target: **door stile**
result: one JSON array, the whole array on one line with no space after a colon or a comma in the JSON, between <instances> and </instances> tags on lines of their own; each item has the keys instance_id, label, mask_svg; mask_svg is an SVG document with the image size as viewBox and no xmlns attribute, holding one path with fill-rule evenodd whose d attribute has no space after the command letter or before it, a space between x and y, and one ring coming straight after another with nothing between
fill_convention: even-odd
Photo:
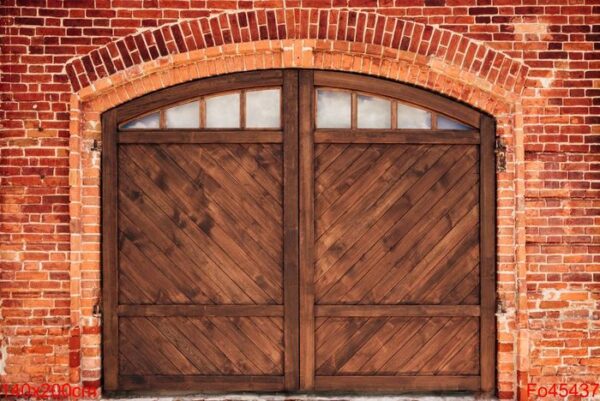
<instances>
[{"instance_id":1,"label":"door stile","mask_svg":"<svg viewBox=\"0 0 600 401\"><path fill-rule=\"evenodd\" d=\"M495 158L494 150L495 138L495 122L490 116L481 115L480 171L480 292L480 301L481 305L480 322L481 345L480 356L481 392L486 393L493 393L495 387L496 345L495 309L496 303L495 257L496 197Z\"/></svg>"},{"instance_id":2,"label":"door stile","mask_svg":"<svg viewBox=\"0 0 600 401\"><path fill-rule=\"evenodd\" d=\"M284 383L286 391L298 390L299 366L299 346L298 342L299 320L298 261L298 244L299 240L298 219L298 118L298 70L285 70L283 77L283 88L282 92L283 108L283 190L284 196L283 200L284 250Z\"/></svg>"},{"instance_id":3,"label":"door stile","mask_svg":"<svg viewBox=\"0 0 600 401\"><path fill-rule=\"evenodd\" d=\"M102 153L102 180L101 184L102 196L102 223L103 227L102 238L102 277L103 283L102 292L103 362L103 386L106 391L116 390L119 386L118 375L119 363L118 359L119 351L119 343L118 316L116 311L118 295L118 253L117 249L118 217L118 195L117 176L118 161L116 136L117 130L116 111L113 109L103 114L102 127L104 149Z\"/></svg>"},{"instance_id":4,"label":"door stile","mask_svg":"<svg viewBox=\"0 0 600 401\"><path fill-rule=\"evenodd\" d=\"M300 198L300 250L299 254L300 282L300 391L314 391L315 352L314 345L314 223L314 149L313 134L314 130L313 95L313 71L300 71L299 84L299 112L302 117L299 122L299 168L300 176L299 180Z\"/></svg>"}]
</instances>

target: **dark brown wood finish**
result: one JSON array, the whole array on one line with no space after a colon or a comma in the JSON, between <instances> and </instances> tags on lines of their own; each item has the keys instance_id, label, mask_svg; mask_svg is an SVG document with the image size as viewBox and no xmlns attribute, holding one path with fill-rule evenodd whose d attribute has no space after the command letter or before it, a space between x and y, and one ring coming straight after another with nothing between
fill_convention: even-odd
<instances>
[{"instance_id":1,"label":"dark brown wood finish","mask_svg":"<svg viewBox=\"0 0 600 401\"><path fill-rule=\"evenodd\" d=\"M131 143L162 144L175 143L204 144L227 143L283 143L283 131L265 130L261 131L257 130L239 131L215 130L190 130L186 131L182 130L156 131L142 131L129 130L118 132L118 141L120 144Z\"/></svg>"},{"instance_id":2,"label":"dark brown wood finish","mask_svg":"<svg viewBox=\"0 0 600 401\"><path fill-rule=\"evenodd\" d=\"M489 394L494 392L496 381L496 323L495 319L496 297L496 192L495 167L495 156L494 149L496 136L495 131L495 122L490 116L481 115L481 135L482 139L480 147L481 158L480 167L481 184L480 189L480 207L481 213L480 236L481 296L481 363L481 391Z\"/></svg>"},{"instance_id":3,"label":"dark brown wood finish","mask_svg":"<svg viewBox=\"0 0 600 401\"><path fill-rule=\"evenodd\" d=\"M314 145L313 140L314 124L313 103L314 95L312 71L300 71L299 102L300 113L304 116L300 120L300 178L300 252L299 256L300 288L300 387L301 391L310 391L314 389L314 285L314 171L313 159Z\"/></svg>"},{"instance_id":4,"label":"dark brown wood finish","mask_svg":"<svg viewBox=\"0 0 600 401\"><path fill-rule=\"evenodd\" d=\"M432 130L409 130L403 129L373 130L356 129L354 120L351 129L317 129L313 135L314 192L313 199L314 232L313 259L304 261L299 268L312 271L314 289L307 290L314 298L314 391L371 391L383 392L435 390L474 390L494 392L495 343L493 302L494 286L494 195L493 120L464 105L410 86L343 73L317 71L314 75L314 85L369 93L399 99L473 126L474 130L454 131L437 130L435 117Z\"/></svg>"},{"instance_id":5,"label":"dark brown wood finish","mask_svg":"<svg viewBox=\"0 0 600 401\"><path fill-rule=\"evenodd\" d=\"M283 121L285 134L283 147L284 165L284 223L284 291L285 299L284 303L285 329L285 389L292 391L298 388L299 378L299 293L298 289L299 281L299 187L298 175L299 161L298 143L299 143L298 71L290 70L284 72L283 92Z\"/></svg>"},{"instance_id":6,"label":"dark brown wood finish","mask_svg":"<svg viewBox=\"0 0 600 401\"><path fill-rule=\"evenodd\" d=\"M298 112L297 100L298 72L264 71L259 73L239 74L199 81L157 92L131 102L104 115L103 195L104 223L103 273L104 307L104 373L106 390L182 390L209 391L242 390L268 391L293 390L298 387ZM282 88L285 97L282 129L263 130L117 130L119 124L145 112L190 98L217 92L274 86Z\"/></svg>"},{"instance_id":7,"label":"dark brown wood finish","mask_svg":"<svg viewBox=\"0 0 600 401\"><path fill-rule=\"evenodd\" d=\"M314 143L362 143L413 144L477 144L480 142L479 131L441 131L432 132L428 130L378 130L374 132L371 130L320 130L314 134Z\"/></svg>"},{"instance_id":8,"label":"dark brown wood finish","mask_svg":"<svg viewBox=\"0 0 600 401\"><path fill-rule=\"evenodd\" d=\"M495 392L495 201L494 120L465 105L408 85L348 73L304 70L269 70L204 79L158 91L103 114L102 196L103 220L103 351L105 391L318 391L386 392L460 390ZM124 121L185 100L222 92L242 90L242 109L247 89L281 87L283 127L276 129L117 129ZM354 112L351 129L315 129L315 90L317 86L356 91L416 105L474 127L470 130L437 131L435 116L432 130L397 129L381 130L358 129ZM357 95L352 92L352 109L357 110Z\"/></svg>"},{"instance_id":9,"label":"dark brown wood finish","mask_svg":"<svg viewBox=\"0 0 600 401\"><path fill-rule=\"evenodd\" d=\"M117 161L118 153L116 136L117 128L116 110L110 110L102 115L102 139L104 143L102 157L102 271L103 349L103 369L104 387L108 392L119 389L118 374L119 370L118 361L118 346L119 338L117 309L118 303L118 245L117 241L118 223L117 217L118 207L117 179L118 171Z\"/></svg>"}]
</instances>

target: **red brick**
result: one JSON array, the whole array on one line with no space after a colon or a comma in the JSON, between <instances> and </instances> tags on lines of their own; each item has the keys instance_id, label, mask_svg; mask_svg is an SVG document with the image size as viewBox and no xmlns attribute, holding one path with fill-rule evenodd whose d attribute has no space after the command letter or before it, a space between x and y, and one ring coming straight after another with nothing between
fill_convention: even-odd
<instances>
[{"instance_id":1,"label":"red brick","mask_svg":"<svg viewBox=\"0 0 600 401\"><path fill-rule=\"evenodd\" d=\"M77 294L85 308L71 311L70 229L86 223L86 244L93 255L80 268L88 275L82 287L86 292L98 290L98 251L98 172L90 168L78 171L92 188L84 194L94 212L78 216L69 216L69 145L70 95L130 68L152 60L164 59L169 55L223 44L276 39L338 39L335 49L363 50L395 55L394 51L374 46L380 44L413 53L416 66L432 76L415 83L477 105L498 117L498 134L509 142L509 171L498 175L500 236L499 294L512 308L520 296L529 302L516 311L530 335L529 371L517 371L513 364L519 347L516 321L506 314L499 330L500 374L498 397L509 400L522 393L527 383L554 379L558 375L573 382L598 375L598 327L592 323L600 317L587 303L598 301L600 275L593 270L600 261L599 230L600 198L599 91L599 6L586 4L534 5L511 0L381 0L286 0L257 3L248 1L126 0L66 1L18 0L3 6L8 23L2 51L0 159L2 202L0 241L11 259L1 263L0 282L4 320L10 346L6 372L11 370L11 358L24 358L26 380L40 382L46 380L69 381L69 372L77 372L77 380L97 388L101 383L96 371L81 371L81 359L99 357L99 349L81 346L80 336L98 336L99 325L81 327L81 332L65 332L71 313L82 313L94 304L89 295ZM511 106L522 107L523 126L517 128L515 108L494 112L503 99L482 99L473 80L488 81L493 92L514 94ZM521 223L525 229L523 277L515 265L517 238L514 228ZM466 71L461 83L419 64L425 59L443 71L445 66ZM314 57L329 64L342 61L323 50ZM514 143L521 143L527 160L515 160ZM516 205L524 207L524 216L515 224ZM522 199L515 196L517 182L526 188ZM116 105L119 96L112 94L106 104ZM10 345L28 339L31 347ZM379 61L362 60L375 68ZM528 292L518 293L517 283Z\"/></svg>"}]
</instances>

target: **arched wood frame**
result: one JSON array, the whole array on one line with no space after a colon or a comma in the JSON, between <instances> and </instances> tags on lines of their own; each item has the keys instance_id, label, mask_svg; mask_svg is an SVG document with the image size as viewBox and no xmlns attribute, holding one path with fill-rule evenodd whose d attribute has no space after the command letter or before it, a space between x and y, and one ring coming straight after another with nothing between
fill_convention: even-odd
<instances>
[{"instance_id":1,"label":"arched wood frame","mask_svg":"<svg viewBox=\"0 0 600 401\"><path fill-rule=\"evenodd\" d=\"M256 391L336 391L342 388L352 391L469 390L491 393L495 391L495 262L495 124L493 119L467 106L431 92L401 83L348 73L305 70L263 70L202 79L168 88L143 96L106 112L102 115L103 133L102 171L103 356L104 386L105 390L148 390L155 384L157 389L228 391L232 389ZM314 376L314 316L329 316L334 307L315 305L311 285L313 279L314 213L314 147L315 143L451 144L478 144L480 157L480 308L467 310L466 315L480 317L480 375L468 380L450 378L446 381L397 376L371 380L358 377L328 377L322 380ZM123 379L118 377L118 316L136 316L152 308L119 306L117 301L118 283L117 160L118 146L122 143L157 144L283 143L284 239L284 303L283 307L271 306L258 312L254 305L188 305L175 313L185 316L283 316L285 320L285 372L282 378L254 376L248 380L219 377L211 377L181 382L159 381L152 384L138 378ZM144 113L192 98L229 91L274 86L282 86L283 120L282 129L270 130L179 129L119 131L120 124ZM401 100L452 118L474 128L468 131L392 130L315 130L314 115L314 89L321 86L359 91ZM375 314L398 316L432 315L428 308L399 305L374 310ZM437 315L454 316L456 309L432 309ZM150 310L150 316L160 316L175 309ZM343 313L357 317L361 312L349 309Z\"/></svg>"}]
</instances>

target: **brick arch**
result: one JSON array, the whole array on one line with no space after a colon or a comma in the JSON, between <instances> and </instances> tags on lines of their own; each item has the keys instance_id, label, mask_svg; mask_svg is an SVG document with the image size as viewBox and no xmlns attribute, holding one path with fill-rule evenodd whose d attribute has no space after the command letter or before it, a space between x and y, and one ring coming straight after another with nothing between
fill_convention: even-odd
<instances>
[{"instance_id":1,"label":"brick arch","mask_svg":"<svg viewBox=\"0 0 600 401\"><path fill-rule=\"evenodd\" d=\"M485 82L489 90L494 89L513 94L521 94L528 69L523 63L479 42L454 32L436 27L373 12L363 12L343 10L287 9L272 9L229 12L192 20L186 20L130 35L114 41L83 56L69 61L65 68L74 91L93 85L99 80L148 62L201 50L213 49L228 45L239 45L263 41L309 40L318 43L335 43L331 50L337 49L339 44L354 53L378 54L394 59L404 60L436 69L447 69L466 78L476 78Z\"/></svg>"},{"instance_id":2,"label":"brick arch","mask_svg":"<svg viewBox=\"0 0 600 401\"><path fill-rule=\"evenodd\" d=\"M498 287L498 294L509 312L498 314L499 352L498 394L513 394L518 390L517 373L527 370L518 353L525 354L527 338L513 334L511 327L521 327L526 306L524 256L524 150L520 96L527 77L527 66L481 43L451 32L409 21L367 12L301 9L288 10L276 9L221 14L192 21L184 21L135 34L108 44L68 63L66 69L74 91L71 102L70 155L71 278L71 382L100 385L100 355L99 320L93 309L100 297L99 239L95 234L100 224L99 193L100 160L97 141L101 138L100 117L102 112L132 99L157 90L191 80L234 72L273 68L309 68L355 72L409 83L452 97L496 116L498 134L508 142L507 171L498 175L498 250L498 270L503 280Z\"/></svg>"}]
</instances>

